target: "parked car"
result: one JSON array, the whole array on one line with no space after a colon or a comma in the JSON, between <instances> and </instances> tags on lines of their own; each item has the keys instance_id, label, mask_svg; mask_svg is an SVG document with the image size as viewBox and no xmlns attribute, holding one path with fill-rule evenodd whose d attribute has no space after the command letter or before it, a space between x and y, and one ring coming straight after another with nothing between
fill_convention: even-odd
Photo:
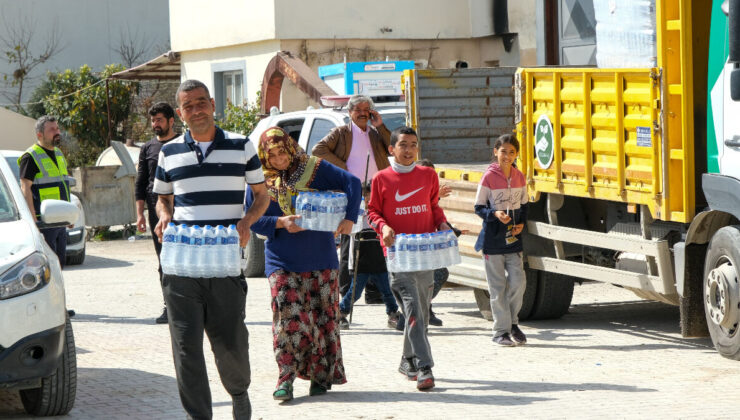
<instances>
[{"instance_id":1,"label":"parked car","mask_svg":"<svg viewBox=\"0 0 740 420\"><path fill-rule=\"evenodd\" d=\"M66 310L64 286L61 267L58 259L41 234L28 207L12 170L5 159L0 159L0 235L3 239L0 243L0 388L19 389L22 403L28 413L35 416L50 416L67 414L74 404L76 391L76 353L72 327ZM52 227L68 225L78 218L79 209L73 204L62 200L45 200L41 207L40 227Z\"/></svg>"},{"instance_id":2,"label":"parked car","mask_svg":"<svg viewBox=\"0 0 740 420\"><path fill-rule=\"evenodd\" d=\"M250 140L258 144L260 135L269 127L277 126L282 128L293 138L310 154L313 147L333 129L349 122L347 109L343 107L312 109L285 113L272 113L260 121L249 136ZM244 251L244 258L242 262L243 272L246 277L259 277L264 276L264 239L254 234ZM376 109L382 116L384 125L391 131L405 124L405 108L396 104L390 105L376 104Z\"/></svg>"},{"instance_id":3,"label":"parked car","mask_svg":"<svg viewBox=\"0 0 740 420\"><path fill-rule=\"evenodd\" d=\"M75 204L79 211L79 216L75 221L72 228L67 227L66 265L78 265L84 262L86 251L86 238L87 234L85 226L85 215L82 204L76 195L73 192L70 196L72 204ZM12 150L2 150L0 153L4 156L18 183L19 181L19 168L17 160L24 152Z\"/></svg>"}]
</instances>

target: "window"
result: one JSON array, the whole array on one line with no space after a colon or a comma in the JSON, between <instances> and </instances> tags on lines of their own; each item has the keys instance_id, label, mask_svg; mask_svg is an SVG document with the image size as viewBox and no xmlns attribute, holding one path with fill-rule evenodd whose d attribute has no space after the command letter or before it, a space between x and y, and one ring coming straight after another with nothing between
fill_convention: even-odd
<instances>
[{"instance_id":1,"label":"window","mask_svg":"<svg viewBox=\"0 0 740 420\"><path fill-rule=\"evenodd\" d=\"M317 117L314 121L309 134L308 143L306 147L306 152L310 155L314 146L322 139L333 129L335 128L335 124L329 120L318 118Z\"/></svg>"},{"instance_id":2,"label":"window","mask_svg":"<svg viewBox=\"0 0 740 420\"><path fill-rule=\"evenodd\" d=\"M227 104L242 105L247 98L246 93L247 92L246 79L247 69L244 61L235 61L231 62L223 62L211 64L211 72L213 76L213 89L211 93L215 101L217 118L223 117Z\"/></svg>"},{"instance_id":3,"label":"window","mask_svg":"<svg viewBox=\"0 0 740 420\"><path fill-rule=\"evenodd\" d=\"M243 77L242 73L239 69L238 71L230 71L222 73L223 83L223 89L222 94L225 101L224 105L228 103L239 105L243 104L243 83L242 81Z\"/></svg>"},{"instance_id":4,"label":"window","mask_svg":"<svg viewBox=\"0 0 740 420\"><path fill-rule=\"evenodd\" d=\"M296 119L292 119L281 121L276 125L281 128L287 132L296 142L298 142L305 119L303 118Z\"/></svg>"}]
</instances>

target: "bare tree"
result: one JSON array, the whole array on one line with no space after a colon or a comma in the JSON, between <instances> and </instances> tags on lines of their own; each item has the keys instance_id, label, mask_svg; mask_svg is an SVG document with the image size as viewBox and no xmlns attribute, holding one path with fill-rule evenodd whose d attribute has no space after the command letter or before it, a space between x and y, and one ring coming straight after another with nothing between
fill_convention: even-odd
<instances>
[{"instance_id":1,"label":"bare tree","mask_svg":"<svg viewBox=\"0 0 740 420\"><path fill-rule=\"evenodd\" d=\"M130 68L138 64L154 50L154 40L146 38L146 34L138 31L132 32L131 27L127 25L125 29L122 28L119 35L119 45L113 48L118 54L122 61L122 64L128 68Z\"/></svg>"},{"instance_id":2,"label":"bare tree","mask_svg":"<svg viewBox=\"0 0 740 420\"><path fill-rule=\"evenodd\" d=\"M20 16L16 19L10 20L7 15L3 15L3 24L5 28L5 34L0 33L0 47L10 67L10 71L6 73L0 73L5 83L11 87L10 91L1 93L5 98L14 104L17 112L25 113L22 103L24 85L28 80L33 78L32 73L37 66L46 62L62 50L59 26L57 21L47 29L42 42L37 44L33 42L36 31L40 29L32 19Z\"/></svg>"}]
</instances>

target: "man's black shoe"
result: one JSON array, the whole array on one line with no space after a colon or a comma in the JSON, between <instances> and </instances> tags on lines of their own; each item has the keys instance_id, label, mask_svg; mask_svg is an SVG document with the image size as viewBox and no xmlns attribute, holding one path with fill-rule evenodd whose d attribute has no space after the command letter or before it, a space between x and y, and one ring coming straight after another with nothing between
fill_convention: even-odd
<instances>
[{"instance_id":1,"label":"man's black shoe","mask_svg":"<svg viewBox=\"0 0 740 420\"><path fill-rule=\"evenodd\" d=\"M439 327L443 325L443 321L441 319L437 318L434 312L430 309L429 316L429 324L435 326Z\"/></svg>"},{"instance_id":2,"label":"man's black shoe","mask_svg":"<svg viewBox=\"0 0 740 420\"><path fill-rule=\"evenodd\" d=\"M69 318L75 317L76 313L74 310L68 309L67 312Z\"/></svg>"},{"instance_id":3,"label":"man's black shoe","mask_svg":"<svg viewBox=\"0 0 740 420\"><path fill-rule=\"evenodd\" d=\"M156 317L155 323L158 324L167 324L168 322L167 308L165 307L161 316L157 318Z\"/></svg>"}]
</instances>

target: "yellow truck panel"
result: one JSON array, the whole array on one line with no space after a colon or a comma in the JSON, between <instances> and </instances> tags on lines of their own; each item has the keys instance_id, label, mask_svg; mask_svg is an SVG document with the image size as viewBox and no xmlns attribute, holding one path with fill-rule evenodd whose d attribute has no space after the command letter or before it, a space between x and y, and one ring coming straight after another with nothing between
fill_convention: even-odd
<instances>
[{"instance_id":1,"label":"yellow truck panel","mask_svg":"<svg viewBox=\"0 0 740 420\"><path fill-rule=\"evenodd\" d=\"M515 88L517 135L521 146L520 167L527 177L530 200L538 200L541 193L553 193L607 200L647 206L655 219L687 223L693 218L695 209L694 197L693 124L689 107L693 100L690 5L688 0L658 0L656 4L658 55L657 68L621 69L574 68L522 68L515 77ZM542 115L546 115L553 129L551 140L554 154L549 166L536 160L537 141L536 124Z\"/></svg>"}]
</instances>

